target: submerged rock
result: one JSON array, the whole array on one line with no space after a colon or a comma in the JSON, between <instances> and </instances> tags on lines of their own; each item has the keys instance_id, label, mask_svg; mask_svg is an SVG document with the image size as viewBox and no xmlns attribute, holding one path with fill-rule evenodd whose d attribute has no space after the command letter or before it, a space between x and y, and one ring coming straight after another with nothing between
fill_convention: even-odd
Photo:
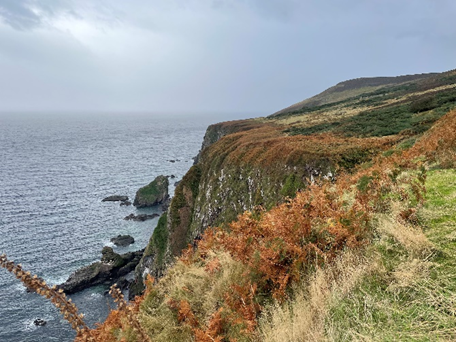
<instances>
[{"instance_id":1,"label":"submerged rock","mask_svg":"<svg viewBox=\"0 0 456 342\"><path fill-rule=\"evenodd\" d=\"M122 277L133 271L139 262L143 254L144 250L122 254L115 253L111 247L104 247L102 251L102 257L100 261L79 269L71 275L66 282L57 286L57 288L62 289L68 294L74 293L96 285L105 285L109 286L117 282Z\"/></svg>"},{"instance_id":2,"label":"submerged rock","mask_svg":"<svg viewBox=\"0 0 456 342\"><path fill-rule=\"evenodd\" d=\"M129 245L134 243L135 241L133 237L129 235L119 235L116 237L109 240L117 246L125 247Z\"/></svg>"},{"instance_id":3,"label":"submerged rock","mask_svg":"<svg viewBox=\"0 0 456 342\"><path fill-rule=\"evenodd\" d=\"M153 213L155 214L141 214L137 215L131 214L125 217L124 220L129 220L138 221L142 222L148 220L153 219L160 216L160 215Z\"/></svg>"},{"instance_id":4,"label":"submerged rock","mask_svg":"<svg viewBox=\"0 0 456 342\"><path fill-rule=\"evenodd\" d=\"M39 326L45 326L47 323L48 322L42 319L37 319L33 321L34 325Z\"/></svg>"},{"instance_id":5,"label":"submerged rock","mask_svg":"<svg viewBox=\"0 0 456 342\"><path fill-rule=\"evenodd\" d=\"M164 203L169 197L168 190L169 182L167 176L160 175L153 181L149 184L139 189L136 194L133 205L139 208L145 207L149 207Z\"/></svg>"},{"instance_id":6,"label":"submerged rock","mask_svg":"<svg viewBox=\"0 0 456 342\"><path fill-rule=\"evenodd\" d=\"M126 201L122 201L120 204L120 206L128 206L132 205L132 202L128 201L127 199Z\"/></svg>"},{"instance_id":7,"label":"submerged rock","mask_svg":"<svg viewBox=\"0 0 456 342\"><path fill-rule=\"evenodd\" d=\"M111 201L119 201L124 202L129 200L128 196L116 195L111 195L113 196L109 196L103 199L102 202Z\"/></svg>"}]
</instances>

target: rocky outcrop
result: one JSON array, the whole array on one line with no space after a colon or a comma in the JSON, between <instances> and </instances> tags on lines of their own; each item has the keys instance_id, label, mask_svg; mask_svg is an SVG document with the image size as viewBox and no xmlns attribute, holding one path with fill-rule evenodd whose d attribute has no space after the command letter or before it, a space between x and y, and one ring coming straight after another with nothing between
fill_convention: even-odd
<instances>
[{"instance_id":1,"label":"rocky outcrop","mask_svg":"<svg viewBox=\"0 0 456 342\"><path fill-rule=\"evenodd\" d=\"M117 237L113 238L112 237L110 241L115 244L114 245L118 246L125 247L129 245L134 243L135 241L133 237L129 235L118 235Z\"/></svg>"},{"instance_id":2,"label":"rocky outcrop","mask_svg":"<svg viewBox=\"0 0 456 342\"><path fill-rule=\"evenodd\" d=\"M164 203L166 202L169 197L168 192L169 182L167 176L160 175L153 181L149 184L139 189L136 194L133 205L139 208L145 207L149 207Z\"/></svg>"},{"instance_id":3,"label":"rocky outcrop","mask_svg":"<svg viewBox=\"0 0 456 342\"><path fill-rule=\"evenodd\" d=\"M160 215L153 213L155 214L138 214L140 215L131 214L125 217L124 220L131 220L141 222L148 220L153 219L160 216Z\"/></svg>"},{"instance_id":4,"label":"rocky outcrop","mask_svg":"<svg viewBox=\"0 0 456 342\"><path fill-rule=\"evenodd\" d=\"M128 196L116 195L111 195L113 196L109 196L103 199L102 202L111 201L117 201L124 202L129 200Z\"/></svg>"},{"instance_id":5,"label":"rocky outcrop","mask_svg":"<svg viewBox=\"0 0 456 342\"><path fill-rule=\"evenodd\" d=\"M122 277L133 271L138 264L143 254L144 250L126 253L121 255L114 252L112 248L108 247L104 247L102 251L102 257L100 262L96 262L88 266L82 268L73 273L64 284L56 286L62 289L68 294L74 293L96 285L111 285L117 282Z\"/></svg>"}]
</instances>

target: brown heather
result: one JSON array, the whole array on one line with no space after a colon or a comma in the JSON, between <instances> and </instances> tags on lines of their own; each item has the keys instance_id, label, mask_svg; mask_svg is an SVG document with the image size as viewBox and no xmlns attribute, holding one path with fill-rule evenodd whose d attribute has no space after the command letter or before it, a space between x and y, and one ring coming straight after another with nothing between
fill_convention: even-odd
<instances>
[{"instance_id":1,"label":"brown heather","mask_svg":"<svg viewBox=\"0 0 456 342\"><path fill-rule=\"evenodd\" d=\"M296 135L292 136L283 136L283 127L270 125L264 125L263 127L255 128L247 131L235 133L222 138L217 144L212 145L204 159L210 161L222 161L226 165L248 165L267 167L278 164L291 166L302 165L307 161L314 161L320 159L328 159L335 164L339 164L344 156L354 156L360 153L374 155L390 147L402 137L394 136L375 138L358 138L337 136L331 133L324 133L307 136Z\"/></svg>"},{"instance_id":2,"label":"brown heather","mask_svg":"<svg viewBox=\"0 0 456 342\"><path fill-rule=\"evenodd\" d=\"M431 129L408 151L407 156L409 158L416 158L420 156L426 157L426 160L438 163L440 166L448 168L456 166L456 109L448 113L437 121Z\"/></svg>"}]
</instances>

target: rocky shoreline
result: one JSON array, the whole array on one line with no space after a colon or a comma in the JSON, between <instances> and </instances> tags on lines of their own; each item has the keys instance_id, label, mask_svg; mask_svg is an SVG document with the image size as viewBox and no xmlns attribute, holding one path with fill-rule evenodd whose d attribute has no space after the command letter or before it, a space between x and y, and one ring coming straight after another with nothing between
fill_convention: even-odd
<instances>
[{"instance_id":1,"label":"rocky shoreline","mask_svg":"<svg viewBox=\"0 0 456 342\"><path fill-rule=\"evenodd\" d=\"M116 253L111 247L106 246L101 250L102 255L101 260L79 269L72 273L65 282L56 286L68 294L72 294L97 285L111 286L116 282L122 291L130 288L130 282L127 278L128 274L134 271L136 267L139 263L144 253L144 249L123 254ZM147 185L138 190L135 197L134 204L137 208L150 207L160 205L165 212L169 204L170 198L168 192L169 183L168 178L175 178L175 176L166 176L160 175ZM128 235L119 235L110 240L117 246L125 247L135 242L134 238ZM121 205L131 205L128 196L120 195L112 195L102 199L102 202L121 202ZM136 215L132 213L123 219L141 222L161 216L156 214L140 214Z\"/></svg>"}]
</instances>

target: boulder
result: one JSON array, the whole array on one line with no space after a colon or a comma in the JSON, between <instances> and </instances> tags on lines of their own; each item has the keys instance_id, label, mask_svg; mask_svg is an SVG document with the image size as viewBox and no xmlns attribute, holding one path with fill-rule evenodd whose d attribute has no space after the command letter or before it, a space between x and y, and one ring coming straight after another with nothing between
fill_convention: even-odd
<instances>
[{"instance_id":1,"label":"boulder","mask_svg":"<svg viewBox=\"0 0 456 342\"><path fill-rule=\"evenodd\" d=\"M139 189L136 194L133 205L139 208L145 207L149 207L164 203L169 197L168 190L169 182L167 176L160 175L153 181L149 184Z\"/></svg>"},{"instance_id":2,"label":"boulder","mask_svg":"<svg viewBox=\"0 0 456 342\"><path fill-rule=\"evenodd\" d=\"M102 257L100 261L79 269L70 276L65 283L58 285L57 288L62 289L68 294L74 293L96 285L105 285L109 286L117 282L121 277L125 277L129 273L135 269L143 254L144 250L122 254L115 253L111 247L104 247L102 251Z\"/></svg>"},{"instance_id":3,"label":"boulder","mask_svg":"<svg viewBox=\"0 0 456 342\"><path fill-rule=\"evenodd\" d=\"M125 247L129 245L134 243L135 241L133 237L129 235L119 235L116 237L110 239L112 240L109 240L117 246Z\"/></svg>"},{"instance_id":4,"label":"boulder","mask_svg":"<svg viewBox=\"0 0 456 342\"><path fill-rule=\"evenodd\" d=\"M133 203L128 200L124 201L123 200L120 204L120 206L128 206L133 205L131 204Z\"/></svg>"},{"instance_id":5,"label":"boulder","mask_svg":"<svg viewBox=\"0 0 456 342\"><path fill-rule=\"evenodd\" d=\"M160 216L160 215L153 213L155 214L141 214L137 215L131 214L125 217L124 220L130 220L142 222L148 220L155 218Z\"/></svg>"},{"instance_id":6,"label":"boulder","mask_svg":"<svg viewBox=\"0 0 456 342\"><path fill-rule=\"evenodd\" d=\"M119 201L124 202L129 200L128 196L114 195L110 196L109 196L103 199L102 202L111 201Z\"/></svg>"},{"instance_id":7,"label":"boulder","mask_svg":"<svg viewBox=\"0 0 456 342\"><path fill-rule=\"evenodd\" d=\"M42 319L37 319L33 321L34 325L39 326L45 326L47 323L48 322Z\"/></svg>"}]
</instances>

